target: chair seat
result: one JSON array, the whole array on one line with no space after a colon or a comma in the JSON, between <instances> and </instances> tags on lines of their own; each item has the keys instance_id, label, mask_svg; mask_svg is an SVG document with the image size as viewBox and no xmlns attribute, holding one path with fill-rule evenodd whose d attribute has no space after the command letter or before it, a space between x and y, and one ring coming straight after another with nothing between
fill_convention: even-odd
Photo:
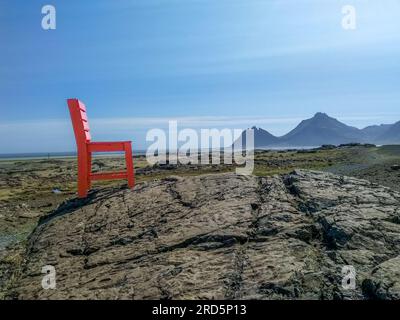
<instances>
[{"instance_id":1,"label":"chair seat","mask_svg":"<svg viewBox=\"0 0 400 320\"><path fill-rule=\"evenodd\" d=\"M87 144L89 153L90 152L98 152L117 151L124 151L128 148L130 147L131 141L118 141L116 142L88 142Z\"/></svg>"}]
</instances>

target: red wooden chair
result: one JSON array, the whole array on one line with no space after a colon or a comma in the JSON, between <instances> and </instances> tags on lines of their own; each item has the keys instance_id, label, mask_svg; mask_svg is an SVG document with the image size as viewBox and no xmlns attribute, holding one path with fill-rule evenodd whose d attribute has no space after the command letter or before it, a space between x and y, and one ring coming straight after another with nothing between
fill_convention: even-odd
<instances>
[{"instance_id":1,"label":"red wooden chair","mask_svg":"<svg viewBox=\"0 0 400 320\"><path fill-rule=\"evenodd\" d=\"M76 140L78 157L78 195L81 199L86 197L91 186L91 181L96 180L127 179L128 185L132 189L134 186L135 180L132 153L131 141L107 142L92 142L85 105L77 99L69 99L67 100ZM126 171L114 172L92 173L91 167L92 165L92 153L97 152L115 152L118 151L125 151Z\"/></svg>"}]
</instances>

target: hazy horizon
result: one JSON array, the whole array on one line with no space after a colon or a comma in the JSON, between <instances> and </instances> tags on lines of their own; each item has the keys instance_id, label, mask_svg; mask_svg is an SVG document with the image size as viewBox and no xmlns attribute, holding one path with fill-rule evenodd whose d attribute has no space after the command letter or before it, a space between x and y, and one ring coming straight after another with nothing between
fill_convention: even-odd
<instances>
[{"instance_id":1,"label":"hazy horizon","mask_svg":"<svg viewBox=\"0 0 400 320\"><path fill-rule=\"evenodd\" d=\"M254 126L261 128L278 137L281 137L293 130L301 121L308 119L315 115L312 115L306 118L300 118L296 117L288 118L263 118L259 117L249 118L232 118L222 117L210 119L209 117L187 118L135 118L129 119L125 118L119 119L94 119L90 121L92 134L96 137L102 137L105 139L93 139L93 141L99 140L106 141L112 139L106 139L114 136L108 130L102 131L103 128L107 129L118 128L128 134L134 125L137 130L142 128L142 130L143 140L139 145L135 140L132 149L137 152L145 151L148 146L152 142L145 143L145 134L150 122L154 128L164 129L168 135L168 120L174 121L178 120L178 129L193 128L198 134L201 129L214 128L219 129L224 128L245 130ZM54 148L53 150L38 149L33 147L27 151L6 152L0 151L0 155L28 154L67 153L75 152L75 142L70 120L58 120L50 121L46 120L46 123L15 123L15 130L19 130L22 127L26 128L32 125L32 131L45 125L52 126L61 133L65 133L65 138L70 146L69 149ZM377 123L370 122L380 117L335 117L328 113L328 116L335 118L345 124L351 126L362 129L371 125L394 124L381 122ZM0 122L0 133L3 125ZM226 146L232 143L227 141ZM379 119L385 119L384 115ZM281 130L273 130L274 127ZM10 124L7 128L10 129Z\"/></svg>"}]
</instances>

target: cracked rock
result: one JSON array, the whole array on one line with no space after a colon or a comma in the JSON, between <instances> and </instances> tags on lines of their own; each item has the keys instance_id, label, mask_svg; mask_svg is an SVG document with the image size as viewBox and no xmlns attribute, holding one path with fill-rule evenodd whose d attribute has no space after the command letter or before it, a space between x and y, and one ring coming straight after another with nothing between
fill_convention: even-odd
<instances>
[{"instance_id":1,"label":"cracked rock","mask_svg":"<svg viewBox=\"0 0 400 320\"><path fill-rule=\"evenodd\" d=\"M399 299L400 295L400 194L389 189L361 180L314 171L298 170L289 175L266 177L243 176L232 174L217 174L183 178L172 178L139 184L134 190L99 191L86 201L65 203L48 217L42 220L30 238L26 253L26 262L14 289L14 296L20 299ZM44 290L41 285L42 277L41 270L44 265L54 265L56 272L56 290ZM356 271L356 289L342 288L342 267L352 264Z\"/></svg>"}]
</instances>

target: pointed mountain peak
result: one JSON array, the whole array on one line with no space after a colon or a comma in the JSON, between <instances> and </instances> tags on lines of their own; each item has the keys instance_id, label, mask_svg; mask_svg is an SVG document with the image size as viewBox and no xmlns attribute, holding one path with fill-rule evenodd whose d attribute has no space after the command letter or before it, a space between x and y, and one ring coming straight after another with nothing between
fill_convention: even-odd
<instances>
[{"instance_id":1,"label":"pointed mountain peak","mask_svg":"<svg viewBox=\"0 0 400 320\"><path fill-rule=\"evenodd\" d=\"M314 118L321 118L319 119L326 118L330 118L326 113L318 112L314 115Z\"/></svg>"},{"instance_id":2,"label":"pointed mountain peak","mask_svg":"<svg viewBox=\"0 0 400 320\"><path fill-rule=\"evenodd\" d=\"M310 121L310 123L328 123L332 124L335 123L339 123L339 121L335 118L331 117L327 114L322 112L317 112L313 117L309 119Z\"/></svg>"},{"instance_id":3,"label":"pointed mountain peak","mask_svg":"<svg viewBox=\"0 0 400 320\"><path fill-rule=\"evenodd\" d=\"M278 141L278 138L273 135L264 129L254 126L250 128L249 128L242 132L241 136L235 141L242 141L242 146L246 146L246 131L250 130L254 130L254 146L257 147L263 147L274 144Z\"/></svg>"}]
</instances>

